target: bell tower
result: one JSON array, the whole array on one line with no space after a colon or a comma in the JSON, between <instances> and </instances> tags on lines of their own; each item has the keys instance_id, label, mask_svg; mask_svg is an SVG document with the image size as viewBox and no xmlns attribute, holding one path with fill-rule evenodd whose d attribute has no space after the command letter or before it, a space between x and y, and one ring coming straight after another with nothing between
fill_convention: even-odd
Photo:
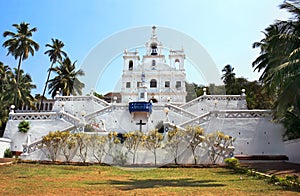
<instances>
[{"instance_id":1,"label":"bell tower","mask_svg":"<svg viewBox=\"0 0 300 196\"><path fill-rule=\"evenodd\" d=\"M152 34L150 39L151 40L147 42L145 46L146 46L147 54L145 55L150 56L157 56L162 55L162 46L161 42L158 41L156 31L156 26L153 26L152 29Z\"/></svg>"},{"instance_id":2,"label":"bell tower","mask_svg":"<svg viewBox=\"0 0 300 196\"><path fill-rule=\"evenodd\" d=\"M178 70L184 71L184 64L185 54L183 49L179 50L172 50L171 48L169 56L170 64L170 65L172 68L176 68Z\"/></svg>"},{"instance_id":3,"label":"bell tower","mask_svg":"<svg viewBox=\"0 0 300 196\"><path fill-rule=\"evenodd\" d=\"M135 52L130 52L126 50L128 49L125 49L123 57L124 61L124 66L123 70L130 71L134 71L132 70L136 69L139 64L140 57L139 56L138 50L136 48Z\"/></svg>"}]
</instances>

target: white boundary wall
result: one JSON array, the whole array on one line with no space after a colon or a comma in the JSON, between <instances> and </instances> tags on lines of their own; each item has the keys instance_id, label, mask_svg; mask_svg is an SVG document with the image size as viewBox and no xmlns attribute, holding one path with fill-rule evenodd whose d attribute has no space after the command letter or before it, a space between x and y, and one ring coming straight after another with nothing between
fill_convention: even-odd
<instances>
[{"instance_id":1,"label":"white boundary wall","mask_svg":"<svg viewBox=\"0 0 300 196\"><path fill-rule=\"evenodd\" d=\"M10 149L11 147L11 140L6 138L0 138L0 158L3 158L4 157L4 153L6 149Z\"/></svg>"},{"instance_id":2,"label":"white boundary wall","mask_svg":"<svg viewBox=\"0 0 300 196\"><path fill-rule=\"evenodd\" d=\"M285 150L285 154L289 157L289 162L297 163L300 164L300 155L299 151L300 147L300 138L298 139L286 141L284 143Z\"/></svg>"}]
</instances>

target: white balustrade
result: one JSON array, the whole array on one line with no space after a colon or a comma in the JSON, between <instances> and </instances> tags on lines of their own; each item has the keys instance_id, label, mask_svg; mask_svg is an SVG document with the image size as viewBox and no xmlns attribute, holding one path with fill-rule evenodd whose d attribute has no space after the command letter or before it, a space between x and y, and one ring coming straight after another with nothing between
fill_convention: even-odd
<instances>
[{"instance_id":1,"label":"white balustrade","mask_svg":"<svg viewBox=\"0 0 300 196\"><path fill-rule=\"evenodd\" d=\"M240 95L203 95L184 104L180 106L181 108L186 109L198 103L198 102L207 101L237 101L241 101L246 99L246 96Z\"/></svg>"}]
</instances>

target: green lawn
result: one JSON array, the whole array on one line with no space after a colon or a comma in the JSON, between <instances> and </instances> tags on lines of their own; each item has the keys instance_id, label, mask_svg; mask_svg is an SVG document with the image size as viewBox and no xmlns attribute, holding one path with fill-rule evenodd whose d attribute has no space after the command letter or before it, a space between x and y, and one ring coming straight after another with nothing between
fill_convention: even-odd
<instances>
[{"instance_id":1,"label":"green lawn","mask_svg":"<svg viewBox=\"0 0 300 196\"><path fill-rule=\"evenodd\" d=\"M263 180L259 180L249 176L244 175L234 174L229 170L222 168L168 168L146 169L138 171L134 169L121 169L116 167L102 166L75 166L53 165L29 164L13 164L15 165L0 166L0 195L251 195L299 195L299 192L285 191L282 187L269 184Z\"/></svg>"}]
</instances>

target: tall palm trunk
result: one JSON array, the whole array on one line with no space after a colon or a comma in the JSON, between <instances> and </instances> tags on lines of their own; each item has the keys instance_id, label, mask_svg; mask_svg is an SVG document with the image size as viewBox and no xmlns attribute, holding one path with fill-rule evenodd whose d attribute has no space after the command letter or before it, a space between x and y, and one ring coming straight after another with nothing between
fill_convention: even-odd
<instances>
[{"instance_id":1,"label":"tall palm trunk","mask_svg":"<svg viewBox=\"0 0 300 196\"><path fill-rule=\"evenodd\" d=\"M50 77L52 67L53 67L54 62L52 62L49 71L48 69L48 74L47 78L43 92L41 99L40 107L39 108L39 113L42 108L43 104L43 102L44 98L46 89L47 89L47 85Z\"/></svg>"},{"instance_id":2,"label":"tall palm trunk","mask_svg":"<svg viewBox=\"0 0 300 196\"><path fill-rule=\"evenodd\" d=\"M21 63L22 63L23 54L22 54L19 59L17 71L16 80L16 90L14 100L14 104L17 108L19 107L18 104L18 98L19 88L20 72Z\"/></svg>"}]
</instances>

